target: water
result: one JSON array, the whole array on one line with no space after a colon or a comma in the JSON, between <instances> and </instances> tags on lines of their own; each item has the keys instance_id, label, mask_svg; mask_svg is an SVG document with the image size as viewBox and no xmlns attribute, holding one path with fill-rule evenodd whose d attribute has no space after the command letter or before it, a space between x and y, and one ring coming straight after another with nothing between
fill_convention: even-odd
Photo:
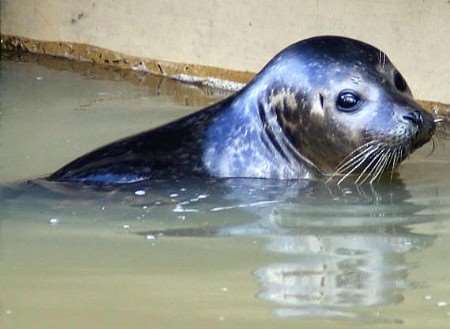
<instances>
[{"instance_id":1,"label":"water","mask_svg":"<svg viewBox=\"0 0 450 329\"><path fill-rule=\"evenodd\" d=\"M79 155L105 143L158 125L202 107L227 95L217 90L203 89L167 80L66 61L24 57L4 59L1 63L0 92L0 328L11 328L359 328L363 325L386 328L450 328L450 178L448 174L450 152L443 139L432 156L427 156L431 149L429 144L403 164L393 181L359 189L350 185L339 188L321 183L260 180L205 180L161 181L112 191L26 180L42 177Z\"/></svg>"}]
</instances>

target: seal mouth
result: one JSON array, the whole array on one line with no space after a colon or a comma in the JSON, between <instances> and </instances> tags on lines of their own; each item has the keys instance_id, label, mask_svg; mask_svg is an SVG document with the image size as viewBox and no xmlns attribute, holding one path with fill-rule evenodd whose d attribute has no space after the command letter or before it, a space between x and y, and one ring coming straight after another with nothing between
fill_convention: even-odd
<instances>
[{"instance_id":1,"label":"seal mouth","mask_svg":"<svg viewBox=\"0 0 450 329\"><path fill-rule=\"evenodd\" d=\"M402 124L395 127L387 134L374 139L368 135L366 138L371 138L371 140L359 146L352 151L339 162L334 173L331 175L330 180L337 176L341 176L336 184L340 184L352 175L356 177L354 183L360 185L366 182L373 183L380 180L384 173L390 172L391 180L395 170L403 160L404 160L413 152L431 140L433 141L433 152L435 147L435 143L433 136L436 130L436 126L437 120L430 114L424 111L409 112L404 118L407 124Z\"/></svg>"}]
</instances>

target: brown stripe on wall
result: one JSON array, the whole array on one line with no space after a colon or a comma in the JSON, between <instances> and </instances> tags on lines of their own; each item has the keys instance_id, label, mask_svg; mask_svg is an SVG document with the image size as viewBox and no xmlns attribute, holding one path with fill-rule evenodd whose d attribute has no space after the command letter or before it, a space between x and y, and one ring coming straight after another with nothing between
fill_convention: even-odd
<instances>
[{"instance_id":1,"label":"brown stripe on wall","mask_svg":"<svg viewBox=\"0 0 450 329\"><path fill-rule=\"evenodd\" d=\"M169 62L162 60L135 57L106 49L90 45L70 42L66 42L44 41L9 35L1 35L1 48L5 50L16 51L21 51L67 58L80 61L87 61L100 64L114 66L123 69L129 69L147 72L152 74L178 78L181 76L190 76L198 79L193 79L201 84L202 78L206 79L210 78L223 80L240 83L245 83L253 78L254 73L250 72L237 71L208 66L201 65Z\"/></svg>"},{"instance_id":2,"label":"brown stripe on wall","mask_svg":"<svg viewBox=\"0 0 450 329\"><path fill-rule=\"evenodd\" d=\"M33 53L42 54L66 58L79 61L87 61L99 64L117 67L123 69L141 71L157 75L165 76L177 79L186 80L196 83L231 89L237 89L241 86L249 81L254 77L255 73L249 72L229 70L215 67L193 64L177 63L161 60L142 58L128 55L91 45L69 42L44 41L9 35L0 35L1 49L12 51L23 51ZM435 113L446 117L450 117L450 105L437 102L427 101L418 101L424 108ZM219 81L214 83L209 79L215 79ZM236 83L234 86L228 83ZM186 79L186 77L191 77L191 79Z\"/></svg>"}]
</instances>

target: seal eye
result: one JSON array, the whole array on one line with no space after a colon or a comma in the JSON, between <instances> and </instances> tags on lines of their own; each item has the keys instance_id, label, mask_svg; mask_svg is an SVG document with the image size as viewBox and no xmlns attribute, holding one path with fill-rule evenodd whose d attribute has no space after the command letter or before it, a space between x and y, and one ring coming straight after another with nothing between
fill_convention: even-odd
<instances>
[{"instance_id":1,"label":"seal eye","mask_svg":"<svg viewBox=\"0 0 450 329\"><path fill-rule=\"evenodd\" d=\"M338 110L345 112L350 112L354 111L358 108L358 104L360 100L360 97L352 91L343 91L338 95L336 103Z\"/></svg>"},{"instance_id":2,"label":"seal eye","mask_svg":"<svg viewBox=\"0 0 450 329\"><path fill-rule=\"evenodd\" d=\"M402 92L406 91L407 87L407 86L406 82L402 76L399 72L396 72L394 75L394 83L397 89L401 92Z\"/></svg>"}]
</instances>

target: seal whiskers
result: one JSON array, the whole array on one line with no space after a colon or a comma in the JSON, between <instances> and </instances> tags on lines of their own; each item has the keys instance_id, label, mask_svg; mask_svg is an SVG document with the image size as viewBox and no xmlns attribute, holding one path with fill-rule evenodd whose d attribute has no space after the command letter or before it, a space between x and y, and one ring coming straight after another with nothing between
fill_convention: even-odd
<instances>
[{"instance_id":1,"label":"seal whiskers","mask_svg":"<svg viewBox=\"0 0 450 329\"><path fill-rule=\"evenodd\" d=\"M363 179L360 184L363 184L372 174L376 169L380 162L383 157L383 150L382 148L378 148L376 153L375 155L365 167L361 173L359 175L355 181L355 184L358 184L360 181L362 177ZM368 170L370 171L364 177L364 175L367 171Z\"/></svg>"},{"instance_id":2,"label":"seal whiskers","mask_svg":"<svg viewBox=\"0 0 450 329\"><path fill-rule=\"evenodd\" d=\"M376 148L376 146L370 145L367 144L372 144L372 142L370 142L359 147L355 150L350 153L343 161L340 162L343 164L339 164L337 168L336 173L343 173L346 169L354 164L359 158L363 156L374 148ZM364 150L352 156L356 151L361 151L359 150L363 148L365 148Z\"/></svg>"},{"instance_id":3,"label":"seal whiskers","mask_svg":"<svg viewBox=\"0 0 450 329\"><path fill-rule=\"evenodd\" d=\"M376 179L378 182L384 172L390 160L391 156L391 151L389 150L383 155L383 159L379 161L378 170L374 173L373 177L370 181L370 184L374 184L373 183Z\"/></svg>"},{"instance_id":4,"label":"seal whiskers","mask_svg":"<svg viewBox=\"0 0 450 329\"><path fill-rule=\"evenodd\" d=\"M355 173L357 169L362 168L354 182L358 185L364 184L368 180L371 184L380 179L383 173L387 171L387 168L390 168L391 175L391 179L396 168L402 159L403 154L408 154L407 149L404 150L402 145L391 146L379 141L371 141L360 146L351 152L342 160L333 174L328 180L329 181L339 175L343 175L337 183L339 185L348 178L351 174Z\"/></svg>"},{"instance_id":5,"label":"seal whiskers","mask_svg":"<svg viewBox=\"0 0 450 329\"><path fill-rule=\"evenodd\" d=\"M338 165L335 171L327 181L330 181L335 177L342 174L346 174L339 180L338 185L343 181L358 168L363 164L370 155L377 151L379 146L377 141L371 141L358 147L347 155Z\"/></svg>"},{"instance_id":6,"label":"seal whiskers","mask_svg":"<svg viewBox=\"0 0 450 329\"><path fill-rule=\"evenodd\" d=\"M393 152L393 157L391 170L391 174L390 177L392 181L393 177L396 166L398 158L398 149L395 149Z\"/></svg>"},{"instance_id":7,"label":"seal whiskers","mask_svg":"<svg viewBox=\"0 0 450 329\"><path fill-rule=\"evenodd\" d=\"M378 147L374 146L373 146L369 148L369 152L364 155L365 156L358 160L360 161L350 163L349 165L342 169L340 169L339 173L345 173L346 170L349 170L338 182L339 185L341 183L348 177L362 165L363 165L368 158L374 153L378 151Z\"/></svg>"}]
</instances>

